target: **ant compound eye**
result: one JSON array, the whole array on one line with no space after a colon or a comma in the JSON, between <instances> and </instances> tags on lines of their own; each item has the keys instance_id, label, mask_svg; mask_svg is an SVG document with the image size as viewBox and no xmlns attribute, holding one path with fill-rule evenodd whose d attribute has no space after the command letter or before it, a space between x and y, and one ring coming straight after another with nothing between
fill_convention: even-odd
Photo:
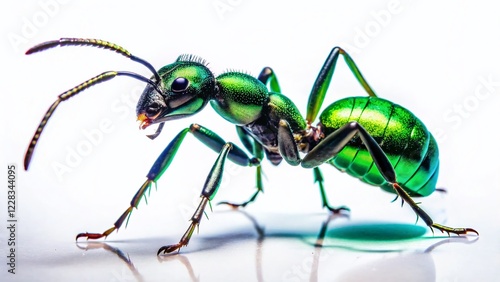
<instances>
[{"instance_id":1,"label":"ant compound eye","mask_svg":"<svg viewBox=\"0 0 500 282\"><path fill-rule=\"evenodd\" d=\"M184 91L188 88L189 84L189 82L186 78L180 77L179 77L175 79L171 85L171 90L174 92L180 92Z\"/></svg>"}]
</instances>

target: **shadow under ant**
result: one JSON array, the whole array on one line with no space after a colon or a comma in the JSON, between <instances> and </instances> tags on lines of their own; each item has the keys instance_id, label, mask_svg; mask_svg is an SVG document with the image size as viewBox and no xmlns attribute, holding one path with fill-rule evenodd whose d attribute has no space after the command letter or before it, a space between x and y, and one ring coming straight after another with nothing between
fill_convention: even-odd
<instances>
[{"instance_id":1,"label":"shadow under ant","mask_svg":"<svg viewBox=\"0 0 500 282\"><path fill-rule=\"evenodd\" d=\"M335 255L331 250L336 249L343 249L361 252L390 252L401 253L404 249L371 250L367 248L361 248L345 243L345 240L340 244L325 244L326 239L347 239L354 241L399 241L419 237L425 234L425 228L420 226L405 224L381 223L369 223L353 224L335 228L329 232L327 227L333 220L349 217L344 214L328 214L326 219L322 223L314 243L307 242L305 234L275 231L266 234L265 229L254 216L245 211L237 209L229 211L241 214L251 222L256 233L256 243L255 264L257 281L264 281L262 253L265 239L272 237L293 237L298 238L313 246L314 250L309 273L309 281L318 281L318 270L320 265L322 253L325 249L329 251L328 255ZM432 244L423 251L416 251L402 255L394 259L388 259L372 262L370 267L380 269L390 265L392 274L398 268L408 269L413 265L418 265L422 272L429 276L435 275L435 267L430 253L439 246L450 243L464 243L471 244L477 241L478 237L473 240L469 240L465 237L448 237ZM84 243L78 242L77 247L86 251L100 249L116 254L127 266L137 281L144 281L143 277L135 267L129 255L117 248L103 242L88 242ZM166 262L179 261L186 269L191 281L199 281L187 255L178 253L173 255L157 256L160 263ZM213 241L208 245L196 251L206 250L227 243L230 237L222 236L218 238L203 238L203 241ZM344 273L344 278L367 279L371 277L361 277L359 273L367 273L359 270ZM247 239L249 235L231 237L231 241ZM426 264L415 264L415 259L421 261L425 257ZM357 232L365 233L364 235L351 238ZM396 263L401 267L394 267ZM379 275L385 275L382 271ZM299 279L304 280L302 275Z\"/></svg>"}]
</instances>

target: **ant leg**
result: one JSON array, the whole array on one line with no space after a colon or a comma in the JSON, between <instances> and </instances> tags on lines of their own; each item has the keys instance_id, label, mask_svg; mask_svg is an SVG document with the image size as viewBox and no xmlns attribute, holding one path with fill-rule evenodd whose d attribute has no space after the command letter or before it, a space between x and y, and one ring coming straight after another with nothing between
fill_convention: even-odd
<instances>
[{"instance_id":1,"label":"ant leg","mask_svg":"<svg viewBox=\"0 0 500 282\"><path fill-rule=\"evenodd\" d=\"M328 210L334 214L341 214L344 212L350 212L350 209L346 206L334 207L329 204L323 184L324 180L321 172L319 168L320 167L315 167L314 169L313 167L314 178L314 182L317 182L319 186L322 202L322 206L327 208Z\"/></svg>"},{"instance_id":2,"label":"ant leg","mask_svg":"<svg viewBox=\"0 0 500 282\"><path fill-rule=\"evenodd\" d=\"M222 149L212 168L207 177L201 195L200 194L201 199L198 207L191 218L191 222L188 228L177 244L162 246L158 251L157 255L170 253L180 249L182 246L187 246L194 231L199 225L203 216L206 205L214 198L222 180L222 177L225 161L229 152L233 146L231 143L226 143Z\"/></svg>"},{"instance_id":3,"label":"ant leg","mask_svg":"<svg viewBox=\"0 0 500 282\"><path fill-rule=\"evenodd\" d=\"M262 145L254 139L240 126L236 126L237 133L241 141L246 149L250 152L252 152L253 157L258 160L262 160L264 156L263 151ZM227 205L233 208L245 207L249 204L255 201L258 195L263 192L262 171L262 166L257 164L256 169L256 190L252 196L246 201L242 203L235 203L227 201L223 201L218 203L218 205Z\"/></svg>"},{"instance_id":4,"label":"ant leg","mask_svg":"<svg viewBox=\"0 0 500 282\"><path fill-rule=\"evenodd\" d=\"M361 73L359 69L353 60L345 50L339 47L334 47L329 54L322 67L313 86L309 97L306 118L308 124L311 124L315 119L320 109L332 78L339 55L342 55L347 65L350 69L352 73L370 97L371 96L375 97L377 96L371 87Z\"/></svg>"},{"instance_id":5,"label":"ant leg","mask_svg":"<svg viewBox=\"0 0 500 282\"><path fill-rule=\"evenodd\" d=\"M433 222L432 218L422 209L418 205L404 189L402 185L397 182L395 171L387 156L370 134L357 122L350 122L329 135L324 139L303 158L301 165L306 168L314 168L334 157L346 146L348 142L358 134L362 142L366 147L372 158L378 170L386 181L393 186L395 191L413 210L418 217L422 218L432 231L434 227L442 232L453 233L458 235L462 234L473 233L479 234L477 231L471 228L455 228L442 225Z\"/></svg>"},{"instance_id":6,"label":"ant leg","mask_svg":"<svg viewBox=\"0 0 500 282\"><path fill-rule=\"evenodd\" d=\"M200 141L215 151L220 151L226 142L216 134L208 129L197 124L192 124L190 127L183 130L173 139L160 155L155 162L147 175L147 179L142 185L131 200L130 205L115 222L113 226L101 233L91 233L87 232L81 233L76 236L77 240L83 237L87 239L97 239L108 236L114 231L119 229L125 220L129 218L134 208L138 208L140 201L143 197L146 199L146 194L154 183L160 178L170 165L185 137L188 132L193 134ZM244 166L258 165L260 163L256 158L251 159L247 157L245 153L239 148L233 145L230 151L227 158L237 164Z\"/></svg>"}]
</instances>

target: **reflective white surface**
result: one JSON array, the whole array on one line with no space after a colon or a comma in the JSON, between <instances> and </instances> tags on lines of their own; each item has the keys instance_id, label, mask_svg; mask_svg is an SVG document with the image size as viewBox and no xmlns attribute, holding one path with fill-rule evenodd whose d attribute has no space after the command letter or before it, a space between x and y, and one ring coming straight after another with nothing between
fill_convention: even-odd
<instances>
[{"instance_id":1,"label":"reflective white surface","mask_svg":"<svg viewBox=\"0 0 500 282\"><path fill-rule=\"evenodd\" d=\"M264 1L181 1L159 5L155 2L54 2L48 1L2 4L2 70L2 164L18 164L16 275L6 273L7 229L0 228L1 281L375 281L496 281L500 275L499 176L499 134L496 124L500 93L499 16L486 0L472 3L397 1L366 1L351 3L270 4ZM217 131L226 140L238 141L234 129L209 108L194 117L169 123L154 143L137 130L134 113L136 100L144 84L124 77L98 85L60 105L44 132L28 172L21 170L24 151L43 114L58 94L106 70L127 70L149 75L147 69L112 52L81 47L58 48L26 57L23 52L37 43L62 37L91 37L114 41L158 68L173 61L180 53L193 53L207 59L213 72L220 73L227 69L241 69L256 75L267 64L276 70L282 89L305 114L307 97L314 80L330 49L338 44L348 50L378 95L407 107L420 117L439 140L441 161L439 185L449 192L418 200L437 222L456 227L474 227L481 237L458 238L430 232L420 220L415 226L415 216L406 204L390 203L394 196L368 186L327 166L322 169L331 203L351 207L351 218L335 218L330 221L321 248L315 247L328 214L320 208L319 193L310 171L283 165L276 168L264 161L265 193L242 213L214 204L222 200L245 201L254 191L254 169L227 164L225 178L213 205L189 244L176 255L156 257L158 247L177 242L187 227L206 175L217 156L189 135L169 169L148 198L131 217L129 226L101 241L75 243L74 236L81 232L101 232L112 226L143 181L153 161L178 131L195 121ZM352 95L365 95L341 59L324 103ZM0 194L1 225L6 226L6 188Z\"/></svg>"}]
</instances>

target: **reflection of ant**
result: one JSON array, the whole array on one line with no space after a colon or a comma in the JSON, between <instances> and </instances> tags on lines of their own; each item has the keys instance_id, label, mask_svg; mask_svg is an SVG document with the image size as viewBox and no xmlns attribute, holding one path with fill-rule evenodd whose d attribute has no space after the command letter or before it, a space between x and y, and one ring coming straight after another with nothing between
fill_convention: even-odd
<instances>
[{"instance_id":1,"label":"reflection of ant","mask_svg":"<svg viewBox=\"0 0 500 282\"><path fill-rule=\"evenodd\" d=\"M262 256L263 242L265 237L264 228L258 224L257 220L252 216L246 212L240 209L239 209L234 210L237 211L249 219L252 223L258 235L257 239L256 254L256 271L257 281L264 281L264 279L262 269Z\"/></svg>"},{"instance_id":2,"label":"reflection of ant","mask_svg":"<svg viewBox=\"0 0 500 282\"><path fill-rule=\"evenodd\" d=\"M86 251L88 250L97 249L101 249L101 248L111 252L117 255L121 260L125 262L127 266L133 274L137 281L144 281L143 277L142 276L137 270L131 260L130 257L123 252L121 250L106 243L100 242L87 242L84 248L82 245L81 247L82 243L78 243L76 244L78 248Z\"/></svg>"},{"instance_id":3,"label":"reflection of ant","mask_svg":"<svg viewBox=\"0 0 500 282\"><path fill-rule=\"evenodd\" d=\"M265 236L264 232L264 228L260 226L255 218L244 211L240 210L235 210L237 211L251 221L257 233L256 259L256 267L257 281L264 281L262 270L262 243ZM199 281L199 278L195 276L193 269L188 258L184 255L178 254L173 256L158 256L158 261L162 262L175 260L179 260L186 268L188 270L191 281Z\"/></svg>"},{"instance_id":4,"label":"reflection of ant","mask_svg":"<svg viewBox=\"0 0 500 282\"><path fill-rule=\"evenodd\" d=\"M435 265L430 252L441 245L451 243L475 243L478 238L471 241L464 237L455 237L441 240L433 244L422 251L417 251L390 258L385 257L381 260L376 260L368 264L350 270L341 275L342 280L353 280L360 281L371 280L375 277L384 280L390 280L396 277L421 277L426 281L435 281ZM359 228L364 230L375 229L382 227L386 228L390 224L376 224L354 225L337 228L328 232L328 224L338 218L347 216L344 214L329 214L327 218L322 224L315 241L308 243L315 247L313 257L306 257L301 265L294 266L281 277L285 280L296 281L304 281L309 277L309 281L318 281L318 271L320 263L324 264L327 258L335 255L333 249L342 249L363 252L390 252L401 253L403 249L377 251L346 245L345 241L341 244L324 244L329 239L345 239L345 234L341 235L337 230L348 229L352 232L357 232ZM266 234L264 230L255 217L242 210L234 210L247 218L252 224L257 234L255 261L257 281L265 281L262 268L263 262L262 255L264 238L283 235L285 233L273 234ZM125 262L137 281L143 281L143 278L134 266L129 256L117 248L101 242L87 242L85 247L80 247L81 243L76 244L81 250L102 249L112 252ZM179 254L172 256L158 256L158 262L167 262L175 260L180 261L186 269L191 281L199 281L187 256ZM394 237L387 236L385 240L401 240L406 238L401 234ZM284 236L294 236L306 241L303 235L288 233ZM404 225L406 229L411 229L409 225ZM370 241L366 237L359 240ZM417 233L412 237L418 237Z\"/></svg>"},{"instance_id":5,"label":"reflection of ant","mask_svg":"<svg viewBox=\"0 0 500 282\"><path fill-rule=\"evenodd\" d=\"M195 276L193 268L189 260L186 256L179 254L175 256L157 256L159 262L162 262L176 260L180 261L186 268L192 281L197 282L199 281L199 277L197 277Z\"/></svg>"},{"instance_id":6,"label":"reflection of ant","mask_svg":"<svg viewBox=\"0 0 500 282\"><path fill-rule=\"evenodd\" d=\"M316 240L313 244L314 248L314 254L312 258L305 258L304 264L298 267L309 268L302 271L296 269L289 272L282 276L285 280L296 281L302 281L307 279L307 272L309 272L309 281L318 281L318 271L320 263L325 261L327 257L334 255L332 248L351 250L361 252L394 252L401 253L405 249L387 250L381 250L377 251L350 246L340 245L325 246L325 239L332 238L342 239L346 236L358 231L367 232L372 235L376 235L374 240L396 241L420 237L425 233L426 228L418 226L403 224L379 223L368 223L337 228L330 233L327 232L329 223L337 219L349 216L342 213L328 214L327 219L322 224ZM369 281L376 277L383 281L392 280L397 277L408 277L410 274L417 278L424 277L423 281L435 281L435 265L429 253L439 246L450 243L463 243L472 244L479 239L470 240L466 237L455 237L441 240L428 247L423 251L418 251L406 254L393 258L386 258L376 261L368 266L364 266L344 274L340 280ZM264 234L264 230L253 216L241 210L236 210L251 221L258 234L256 260L256 265L257 281L264 281L262 273L262 250L263 242L265 237L274 236L273 234ZM358 236L358 240L370 241L368 237ZM377 273L366 271L368 269L380 269ZM343 233L334 231L343 229ZM415 273L411 273L412 268L416 270ZM391 232L386 231L392 228ZM325 250L329 251L325 254Z\"/></svg>"},{"instance_id":7,"label":"reflection of ant","mask_svg":"<svg viewBox=\"0 0 500 282\"><path fill-rule=\"evenodd\" d=\"M392 258L384 257L384 260L377 260L371 263L354 268L340 276L340 280L359 281L369 281L374 279L374 277L381 281L391 281L396 278L399 279L411 276L419 281L435 281L435 265L430 254L433 250L439 246L450 243L463 243L470 244L474 243L479 239L478 237L471 241L466 237L449 237L432 244L423 251L409 253ZM321 259L321 251L327 247L323 246L328 225L334 218L331 214L323 223L314 246L315 248L310 271L309 281L318 281L318 270ZM350 247L342 246L331 246L334 248L340 248L351 249ZM392 252L401 252L401 250L395 250ZM355 250L362 251L360 249Z\"/></svg>"}]
</instances>

